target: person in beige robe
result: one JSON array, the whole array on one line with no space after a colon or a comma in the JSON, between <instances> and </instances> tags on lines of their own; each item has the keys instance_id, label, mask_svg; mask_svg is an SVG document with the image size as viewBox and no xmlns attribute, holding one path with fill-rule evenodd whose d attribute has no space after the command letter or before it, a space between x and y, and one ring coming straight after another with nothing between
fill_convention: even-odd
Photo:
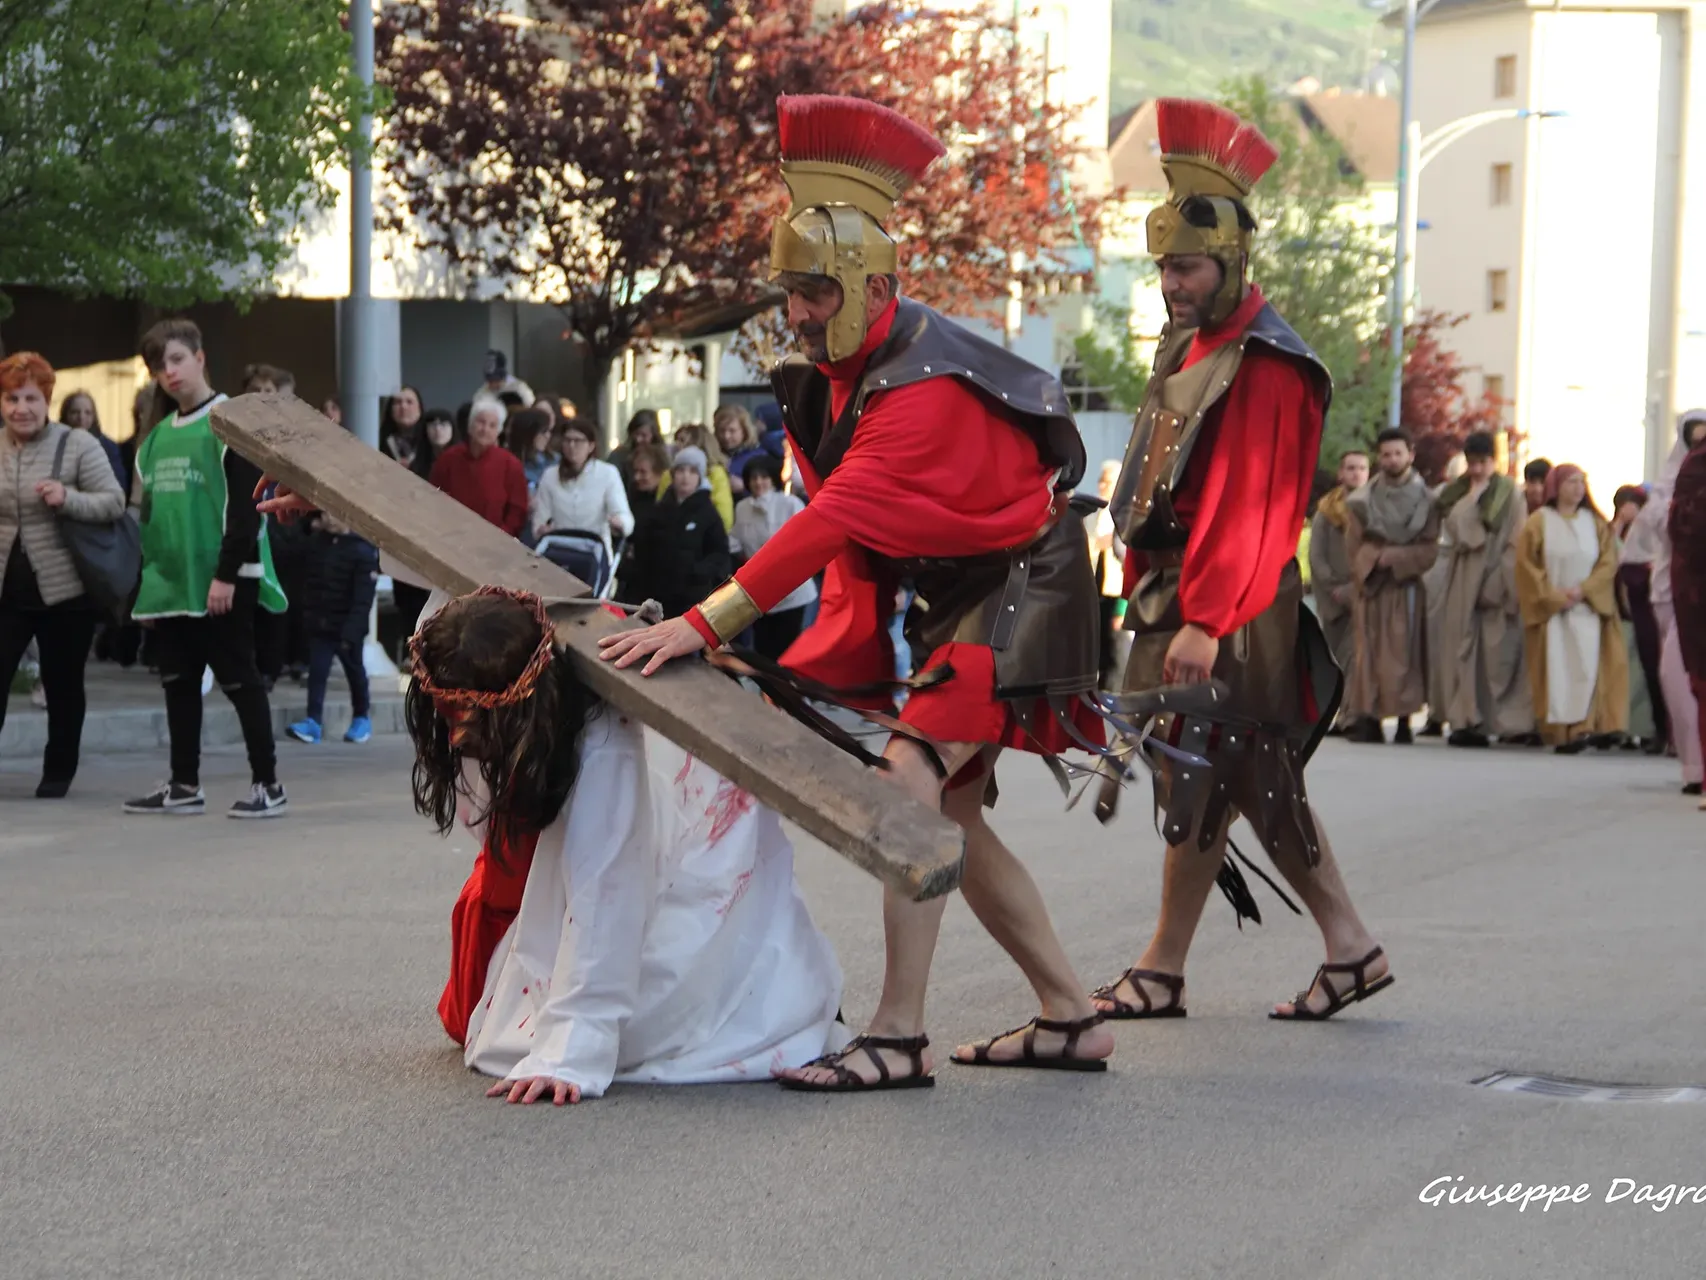
<instances>
[{"instance_id":1,"label":"person in beige robe","mask_svg":"<svg viewBox=\"0 0 1706 1280\"><path fill-rule=\"evenodd\" d=\"M1502 739L1522 738L1534 731L1534 712L1525 663L1524 634L1516 587L1518 542L1529 513L1513 480L1495 473L1495 447L1491 434L1477 431L1465 442L1466 472L1462 478L1446 486L1437 500L1442 517L1442 558L1445 574L1438 613L1438 650L1434 663L1437 703L1432 710L1452 727L1447 743L1459 747L1487 747L1494 735Z\"/></svg>"},{"instance_id":2,"label":"person in beige robe","mask_svg":"<svg viewBox=\"0 0 1706 1280\"><path fill-rule=\"evenodd\" d=\"M1354 584L1353 612L1356 652L1347 679L1346 706L1353 725L1346 736L1360 743L1385 742L1380 720L1391 717L1399 719L1393 742L1407 745L1412 739L1409 720L1427 701L1426 600L1421 580L1438 555L1439 520L1432 497L1413 465L1413 447L1405 432L1390 428L1378 436L1376 474L1348 499L1347 546Z\"/></svg>"},{"instance_id":3,"label":"person in beige robe","mask_svg":"<svg viewBox=\"0 0 1706 1280\"><path fill-rule=\"evenodd\" d=\"M1628 710L1628 660L1615 596L1616 542L1609 524L1594 507L1582 470L1570 464L1559 464L1548 477L1546 503L1526 521L1518 541L1516 572L1533 704L1542 737L1561 754L1575 754L1590 745L1609 746L1626 734Z\"/></svg>"},{"instance_id":4,"label":"person in beige robe","mask_svg":"<svg viewBox=\"0 0 1706 1280\"><path fill-rule=\"evenodd\" d=\"M1369 457L1361 451L1349 451L1341 457L1337 477L1339 484L1320 499L1309 529L1308 557L1310 584L1318 618L1334 659L1342 670L1350 671L1356 652L1352 607L1354 586L1346 532L1350 516L1345 501L1369 479Z\"/></svg>"}]
</instances>

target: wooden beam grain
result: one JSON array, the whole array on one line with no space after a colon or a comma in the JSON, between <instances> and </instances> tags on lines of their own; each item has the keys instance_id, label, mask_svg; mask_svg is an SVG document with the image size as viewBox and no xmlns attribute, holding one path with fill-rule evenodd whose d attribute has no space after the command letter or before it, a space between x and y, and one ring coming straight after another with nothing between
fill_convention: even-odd
<instances>
[{"instance_id":1,"label":"wooden beam grain","mask_svg":"<svg viewBox=\"0 0 1706 1280\"><path fill-rule=\"evenodd\" d=\"M591 594L584 584L293 397L250 395L223 402L211 414L217 436L267 473L341 520L423 579L457 595L488 584L528 590L551 602L558 638L574 661L577 673L599 696L682 747L881 881L919 900L943 894L957 885L964 838L958 827L701 661L681 661L648 679L598 659L598 637L635 625L597 606L566 604Z\"/></svg>"}]
</instances>

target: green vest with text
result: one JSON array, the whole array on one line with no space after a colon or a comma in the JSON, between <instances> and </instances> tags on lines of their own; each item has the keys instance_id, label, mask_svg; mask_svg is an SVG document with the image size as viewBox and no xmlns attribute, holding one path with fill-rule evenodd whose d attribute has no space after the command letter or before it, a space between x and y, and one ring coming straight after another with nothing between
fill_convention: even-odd
<instances>
[{"instance_id":1,"label":"green vest with text","mask_svg":"<svg viewBox=\"0 0 1706 1280\"><path fill-rule=\"evenodd\" d=\"M139 619L178 616L204 616L225 530L228 501L248 501L249 495L229 495L224 471L225 447L212 433L209 415L211 404L186 422L170 416L153 429L137 451L136 468L143 492L141 514L142 574L133 616ZM283 613L288 605L274 569L265 520L260 521L257 562L243 566L240 576L259 580L259 604L271 613Z\"/></svg>"}]
</instances>

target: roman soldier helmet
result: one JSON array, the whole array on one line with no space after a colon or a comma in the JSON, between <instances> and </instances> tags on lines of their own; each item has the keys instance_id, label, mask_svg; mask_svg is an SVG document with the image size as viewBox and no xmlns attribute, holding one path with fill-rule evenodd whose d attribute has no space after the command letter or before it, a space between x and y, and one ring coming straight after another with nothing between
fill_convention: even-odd
<instances>
[{"instance_id":1,"label":"roman soldier helmet","mask_svg":"<svg viewBox=\"0 0 1706 1280\"><path fill-rule=\"evenodd\" d=\"M1225 321L1240 303L1254 220L1244 202L1250 191L1277 159L1277 151L1261 132L1225 108L1207 101L1165 98L1157 101L1157 124L1162 166L1169 183L1169 200L1150 211L1146 224L1149 253L1154 256L1203 254L1215 258L1224 268L1224 280L1207 320L1211 325ZM1214 226L1199 226L1185 218L1185 206L1192 201L1213 210Z\"/></svg>"},{"instance_id":2,"label":"roman soldier helmet","mask_svg":"<svg viewBox=\"0 0 1706 1280\"><path fill-rule=\"evenodd\" d=\"M778 98L781 169L793 200L787 214L773 221L770 278L789 271L831 277L843 288L844 304L827 325L826 344L831 362L854 356L865 340L867 325L865 287L868 277L897 271L897 247L882 225L899 198L944 152L943 146L923 128L894 111L863 99L840 96L807 95Z\"/></svg>"}]
</instances>

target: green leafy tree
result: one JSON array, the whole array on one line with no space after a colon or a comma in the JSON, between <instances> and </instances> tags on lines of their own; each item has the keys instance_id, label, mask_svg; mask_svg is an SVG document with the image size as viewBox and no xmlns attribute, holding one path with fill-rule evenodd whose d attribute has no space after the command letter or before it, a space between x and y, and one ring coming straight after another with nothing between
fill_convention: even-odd
<instances>
[{"instance_id":1,"label":"green leafy tree","mask_svg":"<svg viewBox=\"0 0 1706 1280\"><path fill-rule=\"evenodd\" d=\"M271 278L303 213L333 203L326 171L342 159L363 89L353 75L342 0L0 0L0 281L141 298L170 307L218 297L242 296Z\"/></svg>"},{"instance_id":2,"label":"green leafy tree","mask_svg":"<svg viewBox=\"0 0 1706 1280\"><path fill-rule=\"evenodd\" d=\"M1254 77L1230 83L1219 96L1225 105L1262 130L1279 152L1278 160L1248 201L1261 229L1252 252L1251 272L1269 300L1319 355L1333 375L1335 388L1322 448L1323 458L1336 458L1344 450L1369 444L1385 423L1393 358L1383 339L1393 252L1384 234L1356 204L1363 195L1363 183L1332 138L1304 128L1292 103Z\"/></svg>"},{"instance_id":3,"label":"green leafy tree","mask_svg":"<svg viewBox=\"0 0 1706 1280\"><path fill-rule=\"evenodd\" d=\"M1130 309L1103 302L1095 306L1093 327L1075 338L1076 369L1070 371L1075 407L1086 409L1112 409L1135 413L1142 403L1150 381L1152 351L1134 328Z\"/></svg>"}]
</instances>

